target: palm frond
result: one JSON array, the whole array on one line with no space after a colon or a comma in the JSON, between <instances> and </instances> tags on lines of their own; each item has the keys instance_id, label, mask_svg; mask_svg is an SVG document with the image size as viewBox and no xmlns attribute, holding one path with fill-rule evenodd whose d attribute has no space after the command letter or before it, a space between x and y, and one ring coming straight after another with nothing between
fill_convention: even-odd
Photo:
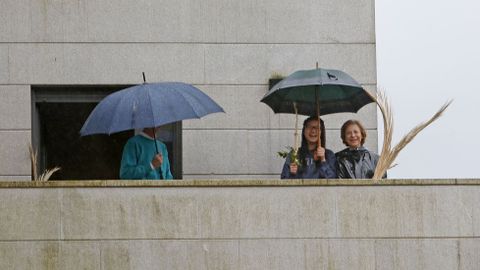
<instances>
[{"instance_id":1,"label":"palm frond","mask_svg":"<svg viewBox=\"0 0 480 270\"><path fill-rule=\"evenodd\" d=\"M452 100L450 100L443 105L430 119L416 126L402 138L399 142L393 149L391 155L392 155L392 159L395 159L398 155L401 150L409 143L424 129L429 125L442 116L443 112L447 109L452 102Z\"/></svg>"},{"instance_id":2,"label":"palm frond","mask_svg":"<svg viewBox=\"0 0 480 270\"><path fill-rule=\"evenodd\" d=\"M376 167L373 178L375 180L380 180L385 173L389 168L391 164L390 159L391 145L393 134L394 127L393 114L387 97L384 90L378 89L376 95L369 92L367 92L377 104L381 112L383 121L383 127L384 127L382 151L381 151L379 160Z\"/></svg>"},{"instance_id":3,"label":"palm frond","mask_svg":"<svg viewBox=\"0 0 480 270\"><path fill-rule=\"evenodd\" d=\"M48 181L49 179L55 172L60 170L62 168L58 167L53 167L55 168L45 170L39 177L36 181Z\"/></svg>"},{"instance_id":4,"label":"palm frond","mask_svg":"<svg viewBox=\"0 0 480 270\"><path fill-rule=\"evenodd\" d=\"M381 180L387 170L397 165L393 163L401 150L409 143L425 128L439 118L452 102L452 100L447 102L428 120L416 126L401 139L397 145L392 149L392 140L394 128L393 114L387 97L384 90L378 89L376 95L367 92L377 104L382 114L384 127L384 139L381 153L373 178L374 181Z\"/></svg>"},{"instance_id":5,"label":"palm frond","mask_svg":"<svg viewBox=\"0 0 480 270\"><path fill-rule=\"evenodd\" d=\"M31 165L32 169L32 175L33 181L48 181L51 176L57 171L61 169L60 167L53 167L55 168L45 170L40 176L38 175L37 166L38 163L37 152L33 147L31 143L28 144L29 149Z\"/></svg>"},{"instance_id":6,"label":"palm frond","mask_svg":"<svg viewBox=\"0 0 480 270\"><path fill-rule=\"evenodd\" d=\"M32 175L34 180L37 179L38 175L37 168L37 154L36 150L35 152L31 143L28 144L29 149L31 165Z\"/></svg>"}]
</instances>

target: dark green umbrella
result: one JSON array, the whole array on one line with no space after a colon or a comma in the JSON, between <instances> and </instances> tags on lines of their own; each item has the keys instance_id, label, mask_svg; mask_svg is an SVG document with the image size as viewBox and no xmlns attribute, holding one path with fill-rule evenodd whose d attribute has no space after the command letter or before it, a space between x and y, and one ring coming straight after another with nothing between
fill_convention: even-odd
<instances>
[{"instance_id":1,"label":"dark green umbrella","mask_svg":"<svg viewBox=\"0 0 480 270\"><path fill-rule=\"evenodd\" d=\"M271 90L263 97L261 101L271 107L275 113L295 113L294 104L295 102L299 114L306 115L324 115L343 112L356 112L365 105L374 101L363 88L363 87L350 76L344 72L337 70L319 69L297 71L273 86ZM319 112L316 111L319 107Z\"/></svg>"},{"instance_id":2,"label":"dark green umbrella","mask_svg":"<svg viewBox=\"0 0 480 270\"><path fill-rule=\"evenodd\" d=\"M318 68L311 70L301 70L293 73L273 86L261 101L271 107L275 113L291 113L296 114L295 131L295 143L294 152L296 153L298 142L298 114L307 115L324 115L343 112L352 112L356 113L361 107L374 101L358 82L343 71Z\"/></svg>"}]
</instances>

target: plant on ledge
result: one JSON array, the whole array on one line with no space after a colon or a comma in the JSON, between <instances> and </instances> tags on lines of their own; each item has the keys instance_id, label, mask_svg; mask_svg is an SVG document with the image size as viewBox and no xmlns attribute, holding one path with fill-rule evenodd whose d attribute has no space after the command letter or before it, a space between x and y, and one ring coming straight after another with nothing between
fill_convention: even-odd
<instances>
[{"instance_id":1,"label":"plant on ledge","mask_svg":"<svg viewBox=\"0 0 480 270\"><path fill-rule=\"evenodd\" d=\"M440 117L452 102L452 100L446 102L429 120L419 124L413 128L410 132L403 136L399 143L392 148L392 139L394 126L393 115L390 105L384 91L378 90L376 95L367 92L375 101L380 109L383 118L384 132L384 137L382 149L373 178L374 181L381 180L386 171L392 167L397 166L393 162L403 148L409 143L425 128Z\"/></svg>"},{"instance_id":2,"label":"plant on ledge","mask_svg":"<svg viewBox=\"0 0 480 270\"><path fill-rule=\"evenodd\" d=\"M41 175L38 175L37 168L37 151L34 150L30 142L29 145L29 149L32 171L33 181L48 181L51 176L56 172L62 168L58 167L53 167L55 168L45 170Z\"/></svg>"},{"instance_id":3,"label":"plant on ledge","mask_svg":"<svg viewBox=\"0 0 480 270\"><path fill-rule=\"evenodd\" d=\"M272 87L283 79L285 78L285 76L277 72L273 72L269 79L269 89L273 88Z\"/></svg>"}]
</instances>

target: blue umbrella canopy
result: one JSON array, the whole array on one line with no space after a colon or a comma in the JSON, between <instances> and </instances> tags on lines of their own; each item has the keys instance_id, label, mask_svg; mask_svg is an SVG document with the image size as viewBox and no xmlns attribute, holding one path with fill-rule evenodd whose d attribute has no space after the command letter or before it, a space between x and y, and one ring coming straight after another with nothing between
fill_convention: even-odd
<instances>
[{"instance_id":1,"label":"blue umbrella canopy","mask_svg":"<svg viewBox=\"0 0 480 270\"><path fill-rule=\"evenodd\" d=\"M146 83L130 87L120 91L111 94L104 98L94 109L87 119L80 131L81 136L96 134L110 134L131 129L140 129L159 126L170 123L187 119L200 118L208 114L225 111L218 104L200 90L189 84L178 82L164 82L160 83Z\"/></svg>"},{"instance_id":2,"label":"blue umbrella canopy","mask_svg":"<svg viewBox=\"0 0 480 270\"><path fill-rule=\"evenodd\" d=\"M365 105L374 101L367 93L360 84L345 72L337 70L316 68L311 70L300 70L293 73L272 87L272 89L263 97L261 101L271 107L275 113L295 113L294 104L295 103L299 114L308 115L316 115L318 106L320 115L343 112L356 112Z\"/></svg>"}]
</instances>

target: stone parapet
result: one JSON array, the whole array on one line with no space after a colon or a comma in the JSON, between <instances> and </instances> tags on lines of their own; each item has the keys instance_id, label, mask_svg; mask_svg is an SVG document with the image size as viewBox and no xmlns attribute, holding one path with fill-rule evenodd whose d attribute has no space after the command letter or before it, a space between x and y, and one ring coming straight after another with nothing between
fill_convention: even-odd
<instances>
[{"instance_id":1,"label":"stone parapet","mask_svg":"<svg viewBox=\"0 0 480 270\"><path fill-rule=\"evenodd\" d=\"M429 186L433 185L437 186L444 185L480 185L480 179L404 179L386 179L379 181L374 181L370 179L295 179L289 180L267 179L228 179L224 180L220 179L173 180L166 181L150 180L80 180L58 181L48 181L44 182L38 181L14 181L2 180L0 177L0 188L87 188L118 187L271 187L276 186L280 187L295 186Z\"/></svg>"},{"instance_id":2,"label":"stone parapet","mask_svg":"<svg viewBox=\"0 0 480 270\"><path fill-rule=\"evenodd\" d=\"M0 182L0 269L476 269L480 263L478 256L480 249L480 179L389 179L376 182L369 180L259 180L246 180L102 181Z\"/></svg>"}]
</instances>

